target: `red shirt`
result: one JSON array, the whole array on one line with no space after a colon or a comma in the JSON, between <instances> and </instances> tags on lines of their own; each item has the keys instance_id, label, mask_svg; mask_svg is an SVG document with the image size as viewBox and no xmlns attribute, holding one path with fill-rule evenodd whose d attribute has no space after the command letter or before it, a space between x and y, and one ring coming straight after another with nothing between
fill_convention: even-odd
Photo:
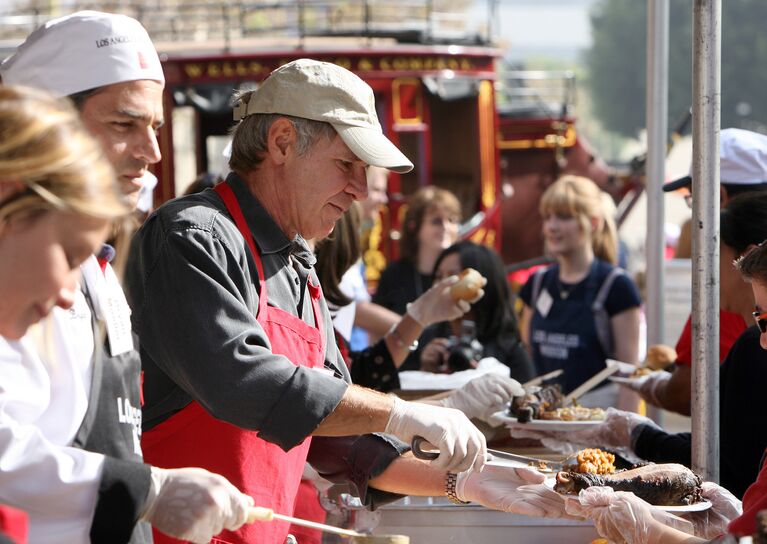
<instances>
[{"instance_id":1,"label":"red shirt","mask_svg":"<svg viewBox=\"0 0 767 544\"><path fill-rule=\"evenodd\" d=\"M28 540L28 518L26 513L22 511L6 505L0 505L0 534L10 537L12 541L18 544L27 544Z\"/></svg>"},{"instance_id":2,"label":"red shirt","mask_svg":"<svg viewBox=\"0 0 767 544\"><path fill-rule=\"evenodd\" d=\"M736 313L720 310L720 363L724 361L732 346L740 335L746 330L747 325L742 316ZM691 321L691 317L689 317L675 347L677 354L676 364L682 366L691 366L692 356Z\"/></svg>"},{"instance_id":3,"label":"red shirt","mask_svg":"<svg viewBox=\"0 0 767 544\"><path fill-rule=\"evenodd\" d=\"M764 463L755 482L748 488L743 498L743 514L731 522L728 527L728 532L740 536L752 535L755 531L756 514L763 510L767 510L767 463Z\"/></svg>"}]
</instances>

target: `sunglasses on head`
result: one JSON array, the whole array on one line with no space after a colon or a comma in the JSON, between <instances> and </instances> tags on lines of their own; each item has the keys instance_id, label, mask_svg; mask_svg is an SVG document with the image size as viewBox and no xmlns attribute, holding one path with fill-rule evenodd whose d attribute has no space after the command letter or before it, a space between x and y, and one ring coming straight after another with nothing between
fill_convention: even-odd
<instances>
[{"instance_id":1,"label":"sunglasses on head","mask_svg":"<svg viewBox=\"0 0 767 544\"><path fill-rule=\"evenodd\" d=\"M752 314L757 325L762 333L767 333L767 312L755 311Z\"/></svg>"}]
</instances>

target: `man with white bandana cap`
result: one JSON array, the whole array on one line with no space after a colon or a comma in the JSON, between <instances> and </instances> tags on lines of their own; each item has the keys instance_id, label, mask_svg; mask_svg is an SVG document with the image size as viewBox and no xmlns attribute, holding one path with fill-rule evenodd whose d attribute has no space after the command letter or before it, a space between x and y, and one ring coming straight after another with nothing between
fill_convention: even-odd
<instances>
[{"instance_id":1,"label":"man with white bandana cap","mask_svg":"<svg viewBox=\"0 0 767 544\"><path fill-rule=\"evenodd\" d=\"M74 306L68 310L57 308L30 334L38 353L0 353L5 363L0 368L0 464L0 502L14 505L30 514L30 542L152 542L147 521L168 534L196 542L207 542L224 528L234 529L244 523L251 501L221 476L199 469L160 470L143 463L140 444L141 422L140 361L130 323L130 310L109 262L115 251L108 247L81 265L83 279ZM127 199L135 206L150 165L161 160L156 134L163 121L162 97L164 78L160 61L147 33L139 22L127 16L84 11L50 21L37 30L0 66L0 76L5 85L23 85L44 89L59 97L71 97L86 126L104 148ZM74 455L73 448L83 449L88 455ZM5 399L3 391L14 391L14 397Z\"/></svg>"},{"instance_id":2,"label":"man with white bandana cap","mask_svg":"<svg viewBox=\"0 0 767 544\"><path fill-rule=\"evenodd\" d=\"M145 400L142 445L147 460L158 466L201 466L224 475L260 505L290 516L306 459L325 478L348 484L371 508L393 499L392 493L439 495L511 511L530 511L516 490L522 484L543 482L543 475L530 468L506 469L486 466L486 440L460 410L408 402L351 384L348 371L335 343L330 315L313 267L315 259L305 239L326 237L349 205L367 195L366 167L372 165L403 173L414 166L381 131L370 86L348 70L328 63L302 58L277 68L256 90L237 97L229 177L214 188L165 203L144 224L133 239L126 275L126 292L133 307L132 322L141 340ZM221 539L231 543L284 544L289 525L276 521L243 526L239 531L222 533ZM445 304L411 305L408 314L421 324L459 304L447 295ZM423 436L440 452L432 464L412 458L407 446L415 436ZM459 279L453 275L432 288L446 291Z\"/></svg>"}]
</instances>

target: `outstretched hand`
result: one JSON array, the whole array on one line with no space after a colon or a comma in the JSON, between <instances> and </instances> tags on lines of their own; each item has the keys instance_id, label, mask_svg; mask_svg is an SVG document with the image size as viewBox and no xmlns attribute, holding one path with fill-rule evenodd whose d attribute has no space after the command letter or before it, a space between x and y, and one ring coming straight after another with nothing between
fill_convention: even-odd
<instances>
[{"instance_id":1,"label":"outstretched hand","mask_svg":"<svg viewBox=\"0 0 767 544\"><path fill-rule=\"evenodd\" d=\"M484 296L484 290L480 289L476 296L471 300L454 300L450 291L451 286L459 281L458 276L453 275L438 281L428 290L407 306L407 313L423 327L439 322L457 319L470 310L472 304Z\"/></svg>"},{"instance_id":2,"label":"outstretched hand","mask_svg":"<svg viewBox=\"0 0 767 544\"><path fill-rule=\"evenodd\" d=\"M480 504L488 508L523 515L539 517L556 518L571 517L565 511L565 498L544 485L545 476L533 468L525 467L516 468L487 465L482 472L459 472L456 484L456 494L459 499Z\"/></svg>"},{"instance_id":3,"label":"outstretched hand","mask_svg":"<svg viewBox=\"0 0 767 544\"><path fill-rule=\"evenodd\" d=\"M706 510L681 514L682 517L692 523L696 536L707 539L712 539L726 533L729 522L738 517L742 514L742 502L726 489L712 482L702 482L702 497L711 502L712 506Z\"/></svg>"},{"instance_id":4,"label":"outstretched hand","mask_svg":"<svg viewBox=\"0 0 767 544\"><path fill-rule=\"evenodd\" d=\"M639 544L669 542L682 542L693 536L693 527L691 523L650 505L630 492L615 491L608 487L590 487L580 492L578 496L566 498L565 510L572 515L592 520L599 534L612 542L624 542L628 544Z\"/></svg>"},{"instance_id":5,"label":"outstretched hand","mask_svg":"<svg viewBox=\"0 0 767 544\"><path fill-rule=\"evenodd\" d=\"M569 431L550 431L525 429L522 425L516 425L510 429L511 435L516 438L531 438L540 440L544 446L566 454L572 454L585 447L599 447L617 450L623 455L634 458L631 438L633 430L640 424L656 426L654 422L650 419L632 412L623 411L612 408L608 408L605 412L605 419L601 423L581 429Z\"/></svg>"},{"instance_id":6,"label":"outstretched hand","mask_svg":"<svg viewBox=\"0 0 767 544\"><path fill-rule=\"evenodd\" d=\"M470 418L477 418L492 424L491 416L495 413L504 409L514 396L524 396L524 390L519 382L509 377L497 374L489 373L481 376L470 381L460 388L454 391L441 402L443 406L460 410Z\"/></svg>"}]
</instances>

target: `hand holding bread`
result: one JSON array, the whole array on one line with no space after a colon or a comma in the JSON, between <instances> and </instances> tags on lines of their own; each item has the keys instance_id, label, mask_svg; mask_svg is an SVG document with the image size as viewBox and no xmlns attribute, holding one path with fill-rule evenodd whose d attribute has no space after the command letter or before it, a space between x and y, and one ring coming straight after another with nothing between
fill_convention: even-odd
<instances>
[{"instance_id":1,"label":"hand holding bread","mask_svg":"<svg viewBox=\"0 0 767 544\"><path fill-rule=\"evenodd\" d=\"M657 344L649 347L647 351L645 366L653 370L662 370L666 368L676 361L677 355L676 351L670 346L662 344Z\"/></svg>"},{"instance_id":2,"label":"hand holding bread","mask_svg":"<svg viewBox=\"0 0 767 544\"><path fill-rule=\"evenodd\" d=\"M459 276L451 276L438 281L427 291L417 299L408 305L407 313L424 328L435 323L456 319L461 317L470 310L472 304L481 298L484 294L483 287L487 281L476 270L468 269Z\"/></svg>"},{"instance_id":3,"label":"hand holding bread","mask_svg":"<svg viewBox=\"0 0 767 544\"><path fill-rule=\"evenodd\" d=\"M478 296L487 281L478 271L472 268L466 268L459 274L457 282L450 287L450 294L454 300L464 300L472 303L482 297Z\"/></svg>"}]
</instances>

